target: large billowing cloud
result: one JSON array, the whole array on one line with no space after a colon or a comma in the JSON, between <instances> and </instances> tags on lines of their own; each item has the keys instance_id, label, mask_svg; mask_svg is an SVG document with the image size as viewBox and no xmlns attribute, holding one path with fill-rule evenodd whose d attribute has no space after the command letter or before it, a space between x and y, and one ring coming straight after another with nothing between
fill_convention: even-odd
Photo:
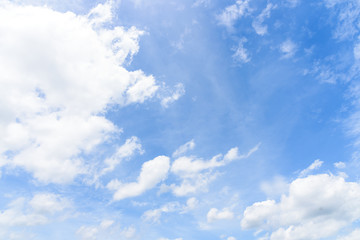
<instances>
[{"instance_id":1,"label":"large billowing cloud","mask_svg":"<svg viewBox=\"0 0 360 240\"><path fill-rule=\"evenodd\" d=\"M107 28L103 26L112 20L111 2L100 4L87 15L77 15L71 12L61 13L45 7L21 6L2 1L0 5L0 85L0 102L5 103L0 105L0 116L0 165L8 165L22 168L28 171L39 181L46 183L69 183L77 176L88 172L83 156L91 154L97 146L104 143L113 134L119 131L115 125L104 117L104 113L113 105L123 106L135 103L141 103L154 96L159 87L156 83L154 77L145 74L141 71L128 71L123 67L139 49L138 41L143 32L133 27L126 29L122 27Z\"/></svg>"},{"instance_id":2,"label":"large billowing cloud","mask_svg":"<svg viewBox=\"0 0 360 240\"><path fill-rule=\"evenodd\" d=\"M289 187L288 195L283 195L280 201L268 200L260 202L256 202L245 210L241 225L245 229L253 229L271 231L270 240L313 240L333 236L342 228L351 224L360 218L360 185L355 182L346 182L344 178L327 174L321 174L319 175L311 175L305 178L299 178L292 182Z\"/></svg>"}]
</instances>

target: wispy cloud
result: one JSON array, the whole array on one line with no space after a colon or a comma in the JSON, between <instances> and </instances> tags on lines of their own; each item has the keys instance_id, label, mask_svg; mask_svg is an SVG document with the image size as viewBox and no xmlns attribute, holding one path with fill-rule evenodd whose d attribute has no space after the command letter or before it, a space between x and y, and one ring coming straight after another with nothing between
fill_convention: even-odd
<instances>
[{"instance_id":1,"label":"wispy cloud","mask_svg":"<svg viewBox=\"0 0 360 240\"><path fill-rule=\"evenodd\" d=\"M249 0L237 0L236 3L225 8L222 13L217 16L217 17L219 24L226 26L229 30L233 28L233 24L239 19L244 16L246 16L252 11L250 7L249 6Z\"/></svg>"},{"instance_id":2,"label":"wispy cloud","mask_svg":"<svg viewBox=\"0 0 360 240\"><path fill-rule=\"evenodd\" d=\"M246 63L250 61L251 59L250 54L249 56L248 50L244 47L244 43L246 43L248 39L242 38L239 42L237 47L235 47L232 49L234 52L234 54L232 56L235 61L239 63Z\"/></svg>"},{"instance_id":3,"label":"wispy cloud","mask_svg":"<svg viewBox=\"0 0 360 240\"><path fill-rule=\"evenodd\" d=\"M270 17L271 10L275 9L278 6L271 4L273 3L268 3L265 9L253 20L252 25L257 34L263 36L261 35L265 35L267 32L267 25L264 25L264 23L265 19Z\"/></svg>"}]
</instances>

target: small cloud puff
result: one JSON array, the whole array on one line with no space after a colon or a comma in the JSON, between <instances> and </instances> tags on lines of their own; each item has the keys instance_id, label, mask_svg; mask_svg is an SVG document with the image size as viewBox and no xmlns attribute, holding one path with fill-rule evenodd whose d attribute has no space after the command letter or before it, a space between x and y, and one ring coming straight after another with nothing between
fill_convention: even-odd
<instances>
[{"instance_id":1,"label":"small cloud puff","mask_svg":"<svg viewBox=\"0 0 360 240\"><path fill-rule=\"evenodd\" d=\"M221 211L216 208L211 208L207 214L207 220L209 223L213 222L217 220L229 220L234 218L234 213L228 209L224 208L226 209L221 210Z\"/></svg>"},{"instance_id":2,"label":"small cloud puff","mask_svg":"<svg viewBox=\"0 0 360 240\"><path fill-rule=\"evenodd\" d=\"M285 58L291 58L295 53L297 49L297 45L291 40L289 39L285 41L280 45L280 50L283 55L282 57Z\"/></svg>"}]
</instances>

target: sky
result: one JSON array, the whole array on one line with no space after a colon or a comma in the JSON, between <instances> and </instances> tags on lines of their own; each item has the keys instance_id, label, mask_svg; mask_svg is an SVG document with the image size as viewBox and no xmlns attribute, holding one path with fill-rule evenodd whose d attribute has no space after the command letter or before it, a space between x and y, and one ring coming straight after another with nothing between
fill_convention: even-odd
<instances>
[{"instance_id":1,"label":"sky","mask_svg":"<svg viewBox=\"0 0 360 240\"><path fill-rule=\"evenodd\" d=\"M113 240L359 240L360 233L360 1L322 0L316 1L294 0L92 0L0 0L0 239Z\"/></svg>"}]
</instances>

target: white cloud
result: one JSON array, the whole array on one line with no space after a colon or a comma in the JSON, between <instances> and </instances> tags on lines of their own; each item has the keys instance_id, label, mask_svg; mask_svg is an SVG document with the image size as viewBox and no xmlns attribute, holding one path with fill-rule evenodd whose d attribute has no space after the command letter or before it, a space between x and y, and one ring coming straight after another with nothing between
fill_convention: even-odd
<instances>
[{"instance_id":1,"label":"white cloud","mask_svg":"<svg viewBox=\"0 0 360 240\"><path fill-rule=\"evenodd\" d=\"M360 229L355 229L355 230L350 233L350 234L346 236L338 237L337 240L355 240L359 239L360 233Z\"/></svg>"},{"instance_id":2,"label":"white cloud","mask_svg":"<svg viewBox=\"0 0 360 240\"><path fill-rule=\"evenodd\" d=\"M33 226L46 224L53 219L51 217L56 213L60 213L64 211L64 209L72 207L70 201L57 195L50 193L41 193L39 194L35 194L32 199L28 199L21 197L14 200L8 205L8 208L2 210L0 214L0 228L4 228L11 231L10 227L19 226Z\"/></svg>"},{"instance_id":3,"label":"white cloud","mask_svg":"<svg viewBox=\"0 0 360 240\"><path fill-rule=\"evenodd\" d=\"M340 161L341 162L338 162L334 163L334 166L339 169L342 169L346 167L346 164L345 163Z\"/></svg>"},{"instance_id":4,"label":"white cloud","mask_svg":"<svg viewBox=\"0 0 360 240\"><path fill-rule=\"evenodd\" d=\"M98 4L97 6L90 10L90 11L87 16L91 23L97 26L98 26L111 21L113 17L112 10L112 1L108 1L103 4Z\"/></svg>"},{"instance_id":5,"label":"white cloud","mask_svg":"<svg viewBox=\"0 0 360 240\"><path fill-rule=\"evenodd\" d=\"M276 240L284 239L289 240L297 240L304 239L313 240L333 236L342 228L359 219L360 219L360 204L358 200L360 196L360 184L353 182L346 182L343 177L324 174L319 175L312 175L305 178L299 178L292 182L289 186L288 194L282 196L280 201L269 200L255 203L251 206L246 208L241 224L242 228L271 231L270 240Z\"/></svg>"},{"instance_id":6,"label":"white cloud","mask_svg":"<svg viewBox=\"0 0 360 240\"><path fill-rule=\"evenodd\" d=\"M71 204L67 199L62 198L59 196L54 194L48 193L39 193L34 196L29 203L29 205L33 208L36 213L43 214L53 214L57 212L60 212L66 208L70 208Z\"/></svg>"},{"instance_id":7,"label":"white cloud","mask_svg":"<svg viewBox=\"0 0 360 240\"><path fill-rule=\"evenodd\" d=\"M154 97L159 88L153 76L147 76L141 70L127 71L122 65L127 64L139 49L138 41L143 32L133 27L127 29L117 26L111 29L102 26L112 19L111 1L98 5L87 15L77 15L71 12L61 13L45 7L19 6L3 0L0 9L0 64L1 78L0 101L5 104L0 105L0 115L5 116L0 119L0 153L1 165L7 164L16 167L20 167L31 173L39 181L46 183L69 183L80 174L88 174L88 164L83 161L82 156L94 153L96 147L108 140L111 135L120 130L102 114L113 105L123 106L135 103L142 103L148 99ZM179 86L170 98L163 101L167 104L178 99L182 92Z\"/></svg>"},{"instance_id":8,"label":"white cloud","mask_svg":"<svg viewBox=\"0 0 360 240\"><path fill-rule=\"evenodd\" d=\"M128 158L135 154L136 150L137 151L141 154L144 152L140 143L140 140L136 137L132 137L128 139L127 139L125 143L117 149L115 153L109 158L105 159L104 163L108 166L102 170L101 175L114 170L117 165L124 159Z\"/></svg>"},{"instance_id":9,"label":"white cloud","mask_svg":"<svg viewBox=\"0 0 360 240\"><path fill-rule=\"evenodd\" d=\"M207 191L207 187L209 183L217 177L217 173L213 173L212 170L219 167L224 166L229 163L233 161L247 158L259 149L260 144L256 145L256 146L249 150L249 152L243 155L239 154L237 146L231 149L224 156L221 154L215 156L211 159L206 161L207 160L200 159L194 156L182 156L176 159L173 163L170 170L173 174L177 175L181 180L180 185L171 184L170 186L163 186L163 191L171 190L176 196L184 196L195 193L199 191Z\"/></svg>"},{"instance_id":10,"label":"white cloud","mask_svg":"<svg viewBox=\"0 0 360 240\"><path fill-rule=\"evenodd\" d=\"M122 183L117 180L113 180L107 184L107 188L111 190L115 190L113 198L115 200L121 200L126 198L138 196L142 194L146 191L153 188L160 182L165 179L168 173L170 166L170 161L168 157L164 156L158 156L152 160L145 162L142 166L140 174L136 182L126 183Z\"/></svg>"},{"instance_id":11,"label":"white cloud","mask_svg":"<svg viewBox=\"0 0 360 240\"><path fill-rule=\"evenodd\" d=\"M186 206L184 207L184 211L187 211L195 209L199 202L195 197L192 197L188 199L186 203Z\"/></svg>"},{"instance_id":12,"label":"white cloud","mask_svg":"<svg viewBox=\"0 0 360 240\"><path fill-rule=\"evenodd\" d=\"M99 230L97 227L93 226L81 226L77 231L76 233L81 236L81 238L85 240L92 239L97 239L96 235L98 234Z\"/></svg>"},{"instance_id":13,"label":"white cloud","mask_svg":"<svg viewBox=\"0 0 360 240\"><path fill-rule=\"evenodd\" d=\"M183 214L195 209L197 206L199 202L195 197L191 197L193 198L189 198L186 202L186 204L181 204L178 202L170 202L165 204L159 208L147 210L142 216L142 218L146 221L155 223L159 223L162 215L164 213L178 212L181 214Z\"/></svg>"},{"instance_id":14,"label":"white cloud","mask_svg":"<svg viewBox=\"0 0 360 240\"><path fill-rule=\"evenodd\" d=\"M360 13L360 3L356 0L350 0L346 1L338 0L325 0L325 6L331 10L333 10L334 15L337 16L337 27L333 33L334 37L340 40L352 39L359 33L358 24Z\"/></svg>"},{"instance_id":15,"label":"white cloud","mask_svg":"<svg viewBox=\"0 0 360 240\"><path fill-rule=\"evenodd\" d=\"M228 240L236 240L236 238L231 236L226 239Z\"/></svg>"},{"instance_id":16,"label":"white cloud","mask_svg":"<svg viewBox=\"0 0 360 240\"><path fill-rule=\"evenodd\" d=\"M233 161L242 159L247 158L253 153L259 149L259 144L253 148L247 153L243 155L239 155L237 147L231 149L223 156L220 154L215 156L211 159L207 161L191 156L184 156L179 158L174 161L171 167L171 172L177 175L187 176L195 174L201 171L218 167L223 166Z\"/></svg>"},{"instance_id":17,"label":"white cloud","mask_svg":"<svg viewBox=\"0 0 360 240\"><path fill-rule=\"evenodd\" d=\"M225 8L225 10L219 15L217 17L219 24L223 25L230 29L232 28L234 23L240 18L247 15L251 12L251 8L249 6L249 0L237 0L236 3Z\"/></svg>"},{"instance_id":18,"label":"white cloud","mask_svg":"<svg viewBox=\"0 0 360 240\"><path fill-rule=\"evenodd\" d=\"M265 9L256 17L252 23L252 25L257 34L262 36L266 34L267 32L267 25L265 25L263 24L265 20L265 19L270 17L271 10L275 9L276 7L277 6L270 3L268 3Z\"/></svg>"},{"instance_id":19,"label":"white cloud","mask_svg":"<svg viewBox=\"0 0 360 240\"><path fill-rule=\"evenodd\" d=\"M107 220L103 220L100 224L100 228L105 229L106 229L113 225L114 223L114 221L112 220L105 219Z\"/></svg>"},{"instance_id":20,"label":"white cloud","mask_svg":"<svg viewBox=\"0 0 360 240\"><path fill-rule=\"evenodd\" d=\"M109 219L105 219L100 222L100 223L93 225L84 225L79 228L75 233L81 237L81 239L87 240L100 239L109 239L110 235L112 240L116 235L116 238L123 237L127 239L128 239L132 238L135 234L136 233L136 229L132 226L121 229L118 225L115 225L115 221Z\"/></svg>"},{"instance_id":21,"label":"white cloud","mask_svg":"<svg viewBox=\"0 0 360 240\"><path fill-rule=\"evenodd\" d=\"M170 202L159 208L146 211L143 215L142 218L146 221L158 223L160 222L160 219L162 215L162 213L167 213L172 212L179 211L182 209L181 205L177 202Z\"/></svg>"},{"instance_id":22,"label":"white cloud","mask_svg":"<svg viewBox=\"0 0 360 240\"><path fill-rule=\"evenodd\" d=\"M234 218L234 213L228 209L226 209L226 208L221 211L216 208L211 208L207 214L207 221L209 222L213 222L217 220L229 220Z\"/></svg>"},{"instance_id":23,"label":"white cloud","mask_svg":"<svg viewBox=\"0 0 360 240\"><path fill-rule=\"evenodd\" d=\"M126 228L121 232L121 235L125 237L127 239L134 239L135 233L136 235L136 231L135 227L131 226Z\"/></svg>"},{"instance_id":24,"label":"white cloud","mask_svg":"<svg viewBox=\"0 0 360 240\"><path fill-rule=\"evenodd\" d=\"M244 43L248 41L244 38L241 40L240 40L237 47L232 49L234 52L234 54L232 56L235 61L241 63L246 63L250 61L251 59L249 55L248 50L244 47Z\"/></svg>"},{"instance_id":25,"label":"white cloud","mask_svg":"<svg viewBox=\"0 0 360 240\"><path fill-rule=\"evenodd\" d=\"M322 166L323 162L318 159L316 159L310 166L300 172L299 176L302 177L306 176L307 175L312 171L318 169Z\"/></svg>"},{"instance_id":26,"label":"white cloud","mask_svg":"<svg viewBox=\"0 0 360 240\"><path fill-rule=\"evenodd\" d=\"M289 39L285 41L280 45L280 50L283 55L283 58L288 58L292 57L295 53L297 49L297 47L295 43Z\"/></svg>"},{"instance_id":27,"label":"white cloud","mask_svg":"<svg viewBox=\"0 0 360 240\"><path fill-rule=\"evenodd\" d=\"M333 64L326 64L322 63L325 61L316 61L314 64L313 68L311 71L311 73L315 74L317 79L321 82L324 83L335 84L337 81L341 76L337 73L336 73L331 65Z\"/></svg>"},{"instance_id":28,"label":"white cloud","mask_svg":"<svg viewBox=\"0 0 360 240\"><path fill-rule=\"evenodd\" d=\"M161 96L161 103L164 108L167 108L169 105L170 104L176 101L182 96L185 94L185 89L183 85L183 84L180 83L175 86L175 89L171 90L170 96L168 93L167 96Z\"/></svg>"},{"instance_id":29,"label":"white cloud","mask_svg":"<svg viewBox=\"0 0 360 240\"><path fill-rule=\"evenodd\" d=\"M194 149L195 145L195 142L193 138L192 140L191 140L183 145L182 145L177 149L176 150L172 155L174 157L180 157L178 156L182 155L188 151Z\"/></svg>"}]
</instances>

